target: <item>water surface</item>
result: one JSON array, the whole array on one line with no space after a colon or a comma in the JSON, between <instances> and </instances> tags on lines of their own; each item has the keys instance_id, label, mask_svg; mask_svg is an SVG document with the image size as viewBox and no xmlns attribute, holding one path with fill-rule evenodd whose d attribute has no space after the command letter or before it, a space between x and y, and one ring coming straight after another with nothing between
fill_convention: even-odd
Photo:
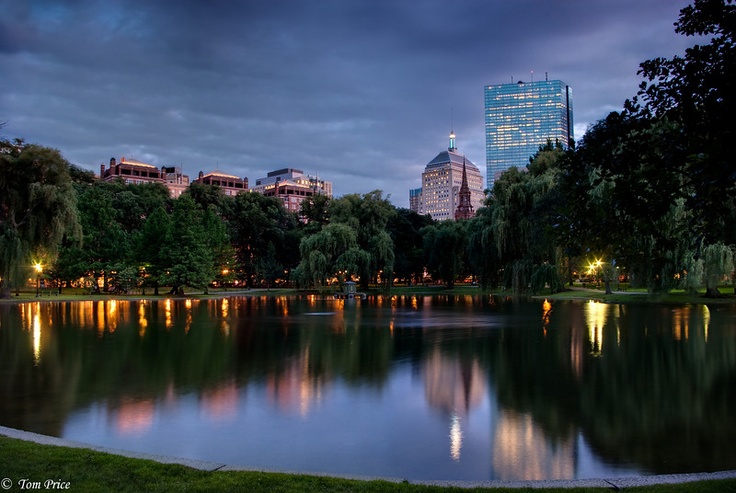
<instances>
[{"instance_id":1,"label":"water surface","mask_svg":"<svg viewBox=\"0 0 736 493\"><path fill-rule=\"evenodd\" d=\"M727 305L704 306L612 305L602 303L522 301L484 296L376 297L360 303L303 297L234 297L216 300L47 302L0 306L0 421L2 425L107 447L268 469L422 479L563 479L736 469L736 309Z\"/></svg>"}]
</instances>

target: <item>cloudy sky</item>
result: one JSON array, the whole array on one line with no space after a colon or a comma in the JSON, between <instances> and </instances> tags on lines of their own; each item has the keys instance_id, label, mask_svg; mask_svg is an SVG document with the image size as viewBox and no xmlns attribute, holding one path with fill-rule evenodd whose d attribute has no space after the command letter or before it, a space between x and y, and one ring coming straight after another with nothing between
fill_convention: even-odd
<instances>
[{"instance_id":1,"label":"cloudy sky","mask_svg":"<svg viewBox=\"0 0 736 493\"><path fill-rule=\"evenodd\" d=\"M446 147L451 126L457 135L457 147L485 173L483 85L523 80L561 79L573 88L576 139L592 123L621 108L625 99L635 96L639 82L638 64L647 59L683 53L694 41L674 33L673 24L688 0L199 0L0 0L0 122L8 122L1 135L56 148L71 162L98 172L100 163L124 156L155 164L180 166L191 176L216 169L255 180L272 170L291 166L333 182L335 196L382 189L396 206L408 207L408 189L418 187L425 164Z\"/></svg>"}]
</instances>

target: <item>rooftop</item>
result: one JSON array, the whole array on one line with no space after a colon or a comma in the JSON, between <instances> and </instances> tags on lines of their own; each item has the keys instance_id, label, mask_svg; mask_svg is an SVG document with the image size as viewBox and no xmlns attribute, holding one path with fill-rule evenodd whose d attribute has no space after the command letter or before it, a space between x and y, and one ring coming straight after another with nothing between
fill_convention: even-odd
<instances>
[{"instance_id":1,"label":"rooftop","mask_svg":"<svg viewBox=\"0 0 736 493\"><path fill-rule=\"evenodd\" d=\"M463 162L465 162L467 168L471 170L479 171L476 165L462 154L448 150L441 152L432 160L427 164L427 168L440 166L448 164L456 164L462 166Z\"/></svg>"},{"instance_id":2,"label":"rooftop","mask_svg":"<svg viewBox=\"0 0 736 493\"><path fill-rule=\"evenodd\" d=\"M241 178L237 176L228 174L218 171L214 171L203 175L203 177L210 177L208 176L226 178L238 180L241 180Z\"/></svg>"},{"instance_id":3,"label":"rooftop","mask_svg":"<svg viewBox=\"0 0 736 493\"><path fill-rule=\"evenodd\" d=\"M131 158L122 157L119 164L125 164L145 167L154 168L156 167L152 165L147 163L141 162Z\"/></svg>"}]
</instances>

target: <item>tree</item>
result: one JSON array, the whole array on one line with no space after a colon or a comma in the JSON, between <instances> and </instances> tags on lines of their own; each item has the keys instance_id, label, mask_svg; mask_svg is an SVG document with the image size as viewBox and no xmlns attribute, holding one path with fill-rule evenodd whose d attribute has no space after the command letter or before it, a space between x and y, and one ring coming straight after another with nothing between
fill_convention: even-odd
<instances>
[{"instance_id":1,"label":"tree","mask_svg":"<svg viewBox=\"0 0 736 493\"><path fill-rule=\"evenodd\" d=\"M733 250L727 246L720 243L705 246L703 253L703 258L704 276L706 287L706 292L705 296L715 298L722 296L718 289L718 285L724 276L730 274L734 267L733 256Z\"/></svg>"},{"instance_id":2,"label":"tree","mask_svg":"<svg viewBox=\"0 0 736 493\"><path fill-rule=\"evenodd\" d=\"M394 273L398 279L417 283L421 282L424 266L423 238L420 232L422 228L436 223L429 215L421 215L409 209L399 208L387 223L386 228L392 240L394 247Z\"/></svg>"},{"instance_id":3,"label":"tree","mask_svg":"<svg viewBox=\"0 0 736 493\"><path fill-rule=\"evenodd\" d=\"M213 267L215 271L215 278L221 285L232 282L234 276L236 260L236 252L230 240L226 223L218 213L215 205L213 204L206 207L204 212L203 223L204 228L207 233L208 244L212 252L213 263Z\"/></svg>"},{"instance_id":4,"label":"tree","mask_svg":"<svg viewBox=\"0 0 736 493\"><path fill-rule=\"evenodd\" d=\"M76 208L76 198L69 172L70 165L58 151L36 145L12 144L6 141L0 141L0 297L10 296L11 286L19 286L30 269L31 260L51 262L55 257L64 238L74 239L80 237L80 229Z\"/></svg>"},{"instance_id":5,"label":"tree","mask_svg":"<svg viewBox=\"0 0 736 493\"><path fill-rule=\"evenodd\" d=\"M559 253L555 243L557 232L561 227L558 214L561 197L558 189L561 171L560 165L566 153L560 145L547 142L530 160L527 172L521 171L514 167L503 173L495 183L491 194L487 201L491 231L487 234L495 240L498 260L503 267L507 286L518 292L526 292L532 284L532 277L546 280L542 284L556 287L561 284L551 275L558 272Z\"/></svg>"},{"instance_id":6,"label":"tree","mask_svg":"<svg viewBox=\"0 0 736 493\"><path fill-rule=\"evenodd\" d=\"M183 287L187 286L207 291L208 284L214 277L213 251L203 221L203 212L190 196L184 194L175 201L171 221L171 232L168 243L165 248L166 256L166 266L163 281L172 286L172 293L180 292Z\"/></svg>"},{"instance_id":7,"label":"tree","mask_svg":"<svg viewBox=\"0 0 736 493\"><path fill-rule=\"evenodd\" d=\"M275 261L288 270L296 263L299 240L297 233L297 220L295 214L286 211L279 199L272 197L266 197L258 193L239 193L226 208L224 215L238 264L239 276L250 287L257 280L258 264L265 265L262 258L275 254Z\"/></svg>"},{"instance_id":8,"label":"tree","mask_svg":"<svg viewBox=\"0 0 736 493\"><path fill-rule=\"evenodd\" d=\"M346 224L356 232L358 247L369 254L369 262L363 265L363 270L359 273L361 289L368 290L369 282L374 279L382 272L384 280L392 281L395 257L393 241L386 228L389 220L396 214L396 210L387 198L383 197L379 189L362 195L350 194L331 201L329 210L331 222Z\"/></svg>"},{"instance_id":9,"label":"tree","mask_svg":"<svg viewBox=\"0 0 736 493\"><path fill-rule=\"evenodd\" d=\"M447 289L453 289L456 279L463 270L463 261L466 251L467 238L466 221L456 221L448 220L423 228L424 246L425 257L428 269L436 279L441 279L445 281Z\"/></svg>"},{"instance_id":10,"label":"tree","mask_svg":"<svg viewBox=\"0 0 736 493\"><path fill-rule=\"evenodd\" d=\"M312 234L318 231L329 222L329 209L331 198L326 195L320 194L316 194L309 197L302 202L300 208L300 215L306 222L304 229L307 234Z\"/></svg>"},{"instance_id":11,"label":"tree","mask_svg":"<svg viewBox=\"0 0 736 493\"><path fill-rule=\"evenodd\" d=\"M153 286L155 295L159 295L159 287L165 276L168 263L168 254L167 249L171 242L170 236L172 232L171 218L163 207L159 207L149 215L141 230L136 237L136 258L142 265L141 273L143 286Z\"/></svg>"},{"instance_id":12,"label":"tree","mask_svg":"<svg viewBox=\"0 0 736 493\"><path fill-rule=\"evenodd\" d=\"M257 274L266 284L268 291L278 278L283 276L283 267L276 259L276 252L273 244L269 244L267 247L266 255L257 258L255 264Z\"/></svg>"},{"instance_id":13,"label":"tree","mask_svg":"<svg viewBox=\"0 0 736 493\"><path fill-rule=\"evenodd\" d=\"M226 202L231 199L224 194L221 188L216 185L201 184L197 182L193 182L189 186L185 193L189 194L194 200L203 210L207 210L210 206L214 206L217 210L222 210Z\"/></svg>"},{"instance_id":14,"label":"tree","mask_svg":"<svg viewBox=\"0 0 736 493\"><path fill-rule=\"evenodd\" d=\"M695 212L697 226L710 242L723 241L731 245L736 239L733 223L736 218L736 168L730 148L736 137L736 122L733 117L736 110L736 47L733 34L736 29L736 7L733 0L695 0L693 4L682 9L674 31L687 36L698 36L708 43L687 48L684 56L676 56L670 59L656 58L642 63L640 72L646 80L641 83L639 95L646 104L639 113L670 121L680 126L679 140L688 146L685 158L667 163L668 167L677 169L686 181L686 188L693 188L687 203Z\"/></svg>"},{"instance_id":15,"label":"tree","mask_svg":"<svg viewBox=\"0 0 736 493\"><path fill-rule=\"evenodd\" d=\"M680 138L680 127L666 119L655 119L637 113L630 108L620 112L613 112L590 128L571 155L564 161L560 184L562 203L560 218L562 236L558 236L567 251L575 251L590 261L603 258L627 267L634 283L656 290L668 289L676 283L676 273L681 271L687 248L696 248L696 224L684 205L692 192L681 172L670 164L682 161L686 152L685 145Z\"/></svg>"},{"instance_id":16,"label":"tree","mask_svg":"<svg viewBox=\"0 0 736 493\"><path fill-rule=\"evenodd\" d=\"M99 182L92 184L76 184L80 200L78 207L80 222L83 233L81 249L77 252L68 252L62 256L61 260L82 260L76 264L80 268L72 277L92 277L93 290L97 291L98 279L102 278L103 291L107 291L113 273L125 268L132 253L131 234L124 229L119 219L125 212L115 206L115 195L124 185ZM74 267L67 265L59 267L62 272Z\"/></svg>"},{"instance_id":17,"label":"tree","mask_svg":"<svg viewBox=\"0 0 736 493\"><path fill-rule=\"evenodd\" d=\"M478 278L483 289L499 285L499 272L501 267L495 240L491 215L491 208L483 207L477 211L475 216L469 220L467 227L468 234L467 255L472 274Z\"/></svg>"},{"instance_id":18,"label":"tree","mask_svg":"<svg viewBox=\"0 0 736 493\"><path fill-rule=\"evenodd\" d=\"M302 285L325 286L332 277L336 276L340 282L350 279L366 269L370 261L370 254L359 248L357 241L357 235L354 229L345 224L337 223L327 225L319 232L303 238L300 244L301 261L297 270L297 275Z\"/></svg>"}]
</instances>

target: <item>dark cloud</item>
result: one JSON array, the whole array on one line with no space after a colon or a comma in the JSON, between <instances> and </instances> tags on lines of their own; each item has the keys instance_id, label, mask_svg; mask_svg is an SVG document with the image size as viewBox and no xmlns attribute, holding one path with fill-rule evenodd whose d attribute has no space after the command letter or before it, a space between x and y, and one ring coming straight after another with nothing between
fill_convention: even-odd
<instances>
[{"instance_id":1,"label":"dark cloud","mask_svg":"<svg viewBox=\"0 0 736 493\"><path fill-rule=\"evenodd\" d=\"M573 89L577 132L616 109L636 93L638 64L649 58L677 54L693 42L675 35L672 26L686 0L544 0L488 0L400 2L358 0L280 1L276 2L99 0L17 2L0 0L0 62L6 73L0 80L0 121L9 121L4 134L59 148L70 161L94 169L113 156L130 156L159 165L179 164L191 175L217 168L255 180L274 169L290 165L333 181L336 195L382 189L400 206L408 205L408 189L419 186L422 167L447 145L447 134L453 125L460 149L484 171L483 85L544 76L565 80Z\"/></svg>"}]
</instances>

